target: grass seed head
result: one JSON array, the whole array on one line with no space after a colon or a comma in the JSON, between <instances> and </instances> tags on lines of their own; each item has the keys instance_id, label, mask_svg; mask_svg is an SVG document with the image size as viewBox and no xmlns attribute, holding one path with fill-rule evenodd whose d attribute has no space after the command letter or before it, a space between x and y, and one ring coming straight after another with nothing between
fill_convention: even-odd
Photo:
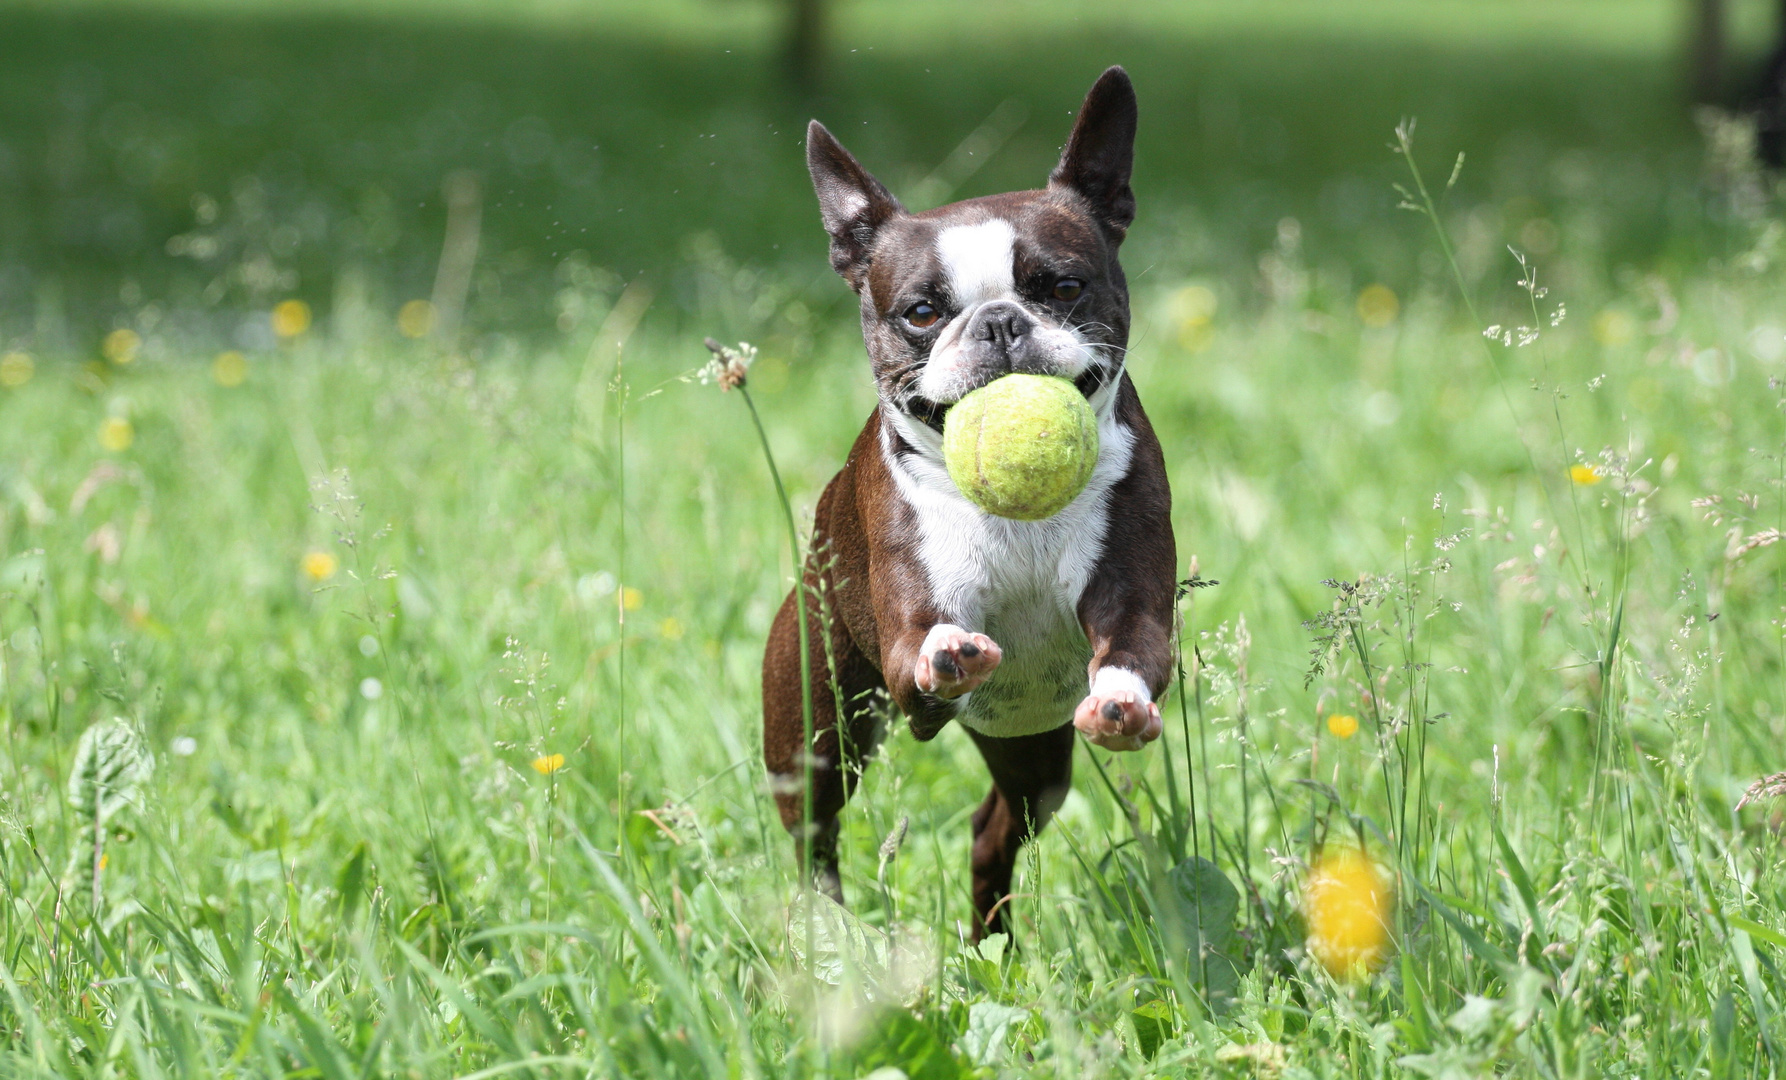
<instances>
[{"instance_id":1,"label":"grass seed head","mask_svg":"<svg viewBox=\"0 0 1786 1080\"><path fill-rule=\"evenodd\" d=\"M712 360L700 370L700 378L703 383L717 382L723 392L745 386L750 365L757 359L757 348L741 341L735 349L709 337L703 342L713 355Z\"/></svg>"}]
</instances>

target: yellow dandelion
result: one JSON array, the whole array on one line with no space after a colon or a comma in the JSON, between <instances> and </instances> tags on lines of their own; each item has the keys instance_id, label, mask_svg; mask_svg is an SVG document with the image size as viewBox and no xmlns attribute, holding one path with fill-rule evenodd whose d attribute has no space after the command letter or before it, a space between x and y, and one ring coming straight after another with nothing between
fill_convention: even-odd
<instances>
[{"instance_id":1,"label":"yellow dandelion","mask_svg":"<svg viewBox=\"0 0 1786 1080\"><path fill-rule=\"evenodd\" d=\"M1591 324L1592 334L1596 342L1602 345L1611 347L1626 344L1635 336L1636 323L1631 315L1616 309L1606 309L1596 314Z\"/></svg>"},{"instance_id":2,"label":"yellow dandelion","mask_svg":"<svg viewBox=\"0 0 1786 1080\"><path fill-rule=\"evenodd\" d=\"M119 365L128 365L135 360L142 344L142 339L135 331L127 328L121 328L108 333L102 344L102 351L107 360Z\"/></svg>"},{"instance_id":3,"label":"yellow dandelion","mask_svg":"<svg viewBox=\"0 0 1786 1080\"><path fill-rule=\"evenodd\" d=\"M0 387L13 388L21 387L30 381L34 373L35 367L33 358L27 353L20 351L13 351L0 356Z\"/></svg>"},{"instance_id":4,"label":"yellow dandelion","mask_svg":"<svg viewBox=\"0 0 1786 1080\"><path fill-rule=\"evenodd\" d=\"M534 758L530 764L533 769L542 775L550 775L562 769L565 764L565 756L561 753L554 753Z\"/></svg>"},{"instance_id":5,"label":"yellow dandelion","mask_svg":"<svg viewBox=\"0 0 1786 1080\"><path fill-rule=\"evenodd\" d=\"M276 304L270 315L271 327L276 336L287 339L297 337L309 329L312 321L312 313L308 304L299 299L289 299Z\"/></svg>"},{"instance_id":6,"label":"yellow dandelion","mask_svg":"<svg viewBox=\"0 0 1786 1080\"><path fill-rule=\"evenodd\" d=\"M659 624L659 634L668 641L680 641L684 635L684 629L679 620L674 617L667 617Z\"/></svg>"},{"instance_id":7,"label":"yellow dandelion","mask_svg":"<svg viewBox=\"0 0 1786 1080\"><path fill-rule=\"evenodd\" d=\"M212 375L215 382L222 387L231 388L239 386L245 381L248 369L247 359L242 352L231 350L219 354L212 363Z\"/></svg>"},{"instance_id":8,"label":"yellow dandelion","mask_svg":"<svg viewBox=\"0 0 1786 1080\"><path fill-rule=\"evenodd\" d=\"M1594 466L1579 463L1570 467L1569 476L1573 483L1582 486L1590 486L1598 483L1602 478L1601 473Z\"/></svg>"},{"instance_id":9,"label":"yellow dandelion","mask_svg":"<svg viewBox=\"0 0 1786 1080\"><path fill-rule=\"evenodd\" d=\"M134 429L129 421L121 417L108 417L99 425L98 440L103 449L109 452L120 453L130 448L134 440Z\"/></svg>"},{"instance_id":10,"label":"yellow dandelion","mask_svg":"<svg viewBox=\"0 0 1786 1080\"><path fill-rule=\"evenodd\" d=\"M327 551L313 550L306 553L300 561L300 568L304 575L316 582L321 582L333 577L338 569L338 561L335 555Z\"/></svg>"},{"instance_id":11,"label":"yellow dandelion","mask_svg":"<svg viewBox=\"0 0 1786 1080\"><path fill-rule=\"evenodd\" d=\"M1308 936L1306 945L1311 955L1336 977L1356 979L1374 969L1388 954L1393 896L1392 884L1365 852L1349 846L1326 850L1318 856L1305 885L1303 904Z\"/></svg>"},{"instance_id":12,"label":"yellow dandelion","mask_svg":"<svg viewBox=\"0 0 1786 1080\"><path fill-rule=\"evenodd\" d=\"M1207 348L1213 339L1213 319L1219 305L1218 296L1205 285L1191 284L1180 288L1170 295L1167 304L1169 316L1176 326L1180 345L1190 352L1199 352Z\"/></svg>"},{"instance_id":13,"label":"yellow dandelion","mask_svg":"<svg viewBox=\"0 0 1786 1080\"><path fill-rule=\"evenodd\" d=\"M1371 284L1361 291L1356 302L1356 308L1359 319L1368 327L1377 328L1387 327L1395 321L1399 313L1399 300L1394 291L1382 284Z\"/></svg>"},{"instance_id":14,"label":"yellow dandelion","mask_svg":"<svg viewBox=\"0 0 1786 1080\"><path fill-rule=\"evenodd\" d=\"M1341 739L1349 739L1355 735L1359 726L1356 715L1336 713L1328 716L1326 725L1331 734Z\"/></svg>"},{"instance_id":15,"label":"yellow dandelion","mask_svg":"<svg viewBox=\"0 0 1786 1080\"><path fill-rule=\"evenodd\" d=\"M639 609L643 602L643 594L637 587L627 586L621 590L622 605L624 610L631 611Z\"/></svg>"},{"instance_id":16,"label":"yellow dandelion","mask_svg":"<svg viewBox=\"0 0 1786 1080\"><path fill-rule=\"evenodd\" d=\"M403 304L397 315L397 326L403 336L413 339L425 338L432 332L436 322L437 315L435 306L428 300L416 299Z\"/></svg>"}]
</instances>

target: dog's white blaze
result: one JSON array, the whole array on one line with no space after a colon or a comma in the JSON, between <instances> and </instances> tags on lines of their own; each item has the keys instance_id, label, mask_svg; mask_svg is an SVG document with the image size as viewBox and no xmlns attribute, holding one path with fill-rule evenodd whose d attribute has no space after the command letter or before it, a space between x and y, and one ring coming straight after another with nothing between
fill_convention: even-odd
<instances>
[{"instance_id":1,"label":"dog's white blaze","mask_svg":"<svg viewBox=\"0 0 1786 1080\"><path fill-rule=\"evenodd\" d=\"M885 414L917 453L897 457L884 430L881 450L902 496L916 513L920 557L943 621L989 635L1004 653L1000 667L976 690L956 700L955 720L983 734L1008 738L1051 730L1070 722L1086 691L1090 646L1077 615L1079 601L1102 553L1109 528L1109 492L1129 472L1135 435L1116 419L1114 405L1119 377L1090 399L1099 420L1100 452L1091 479L1074 501L1053 517L1032 523L987 516L960 494L946 473L938 434L895 410Z\"/></svg>"},{"instance_id":2,"label":"dog's white blaze","mask_svg":"<svg viewBox=\"0 0 1786 1080\"><path fill-rule=\"evenodd\" d=\"M1015 298L1014 267L1014 229L1007 220L993 218L977 224L952 226L941 231L936 238L936 250L955 299L963 311L988 300Z\"/></svg>"},{"instance_id":3,"label":"dog's white blaze","mask_svg":"<svg viewBox=\"0 0 1786 1080\"><path fill-rule=\"evenodd\" d=\"M952 226L941 231L935 241L937 255L959 310L936 340L915 385L918 394L931 401L952 404L974 388L973 374L964 356L962 334L979 306L996 300L1018 300L1014 278L1014 229L1007 220L994 218L976 224ZM1076 330L1039 318L1031 331L1043 363L1042 372L1075 379L1096 361L1095 346L1086 342Z\"/></svg>"}]
</instances>

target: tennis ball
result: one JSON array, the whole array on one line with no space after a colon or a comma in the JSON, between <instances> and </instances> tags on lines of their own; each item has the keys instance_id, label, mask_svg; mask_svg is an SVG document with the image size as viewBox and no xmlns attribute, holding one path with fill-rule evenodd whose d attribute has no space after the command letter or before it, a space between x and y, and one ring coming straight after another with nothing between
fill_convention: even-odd
<instances>
[{"instance_id":1,"label":"tennis ball","mask_svg":"<svg viewBox=\"0 0 1786 1080\"><path fill-rule=\"evenodd\" d=\"M1088 483L1098 456L1097 424L1091 405L1070 380L1049 376L1011 373L963 396L945 415L943 452L947 471L959 490L980 508L993 515L1020 520L1038 520L1053 516L1069 504Z\"/></svg>"}]
</instances>

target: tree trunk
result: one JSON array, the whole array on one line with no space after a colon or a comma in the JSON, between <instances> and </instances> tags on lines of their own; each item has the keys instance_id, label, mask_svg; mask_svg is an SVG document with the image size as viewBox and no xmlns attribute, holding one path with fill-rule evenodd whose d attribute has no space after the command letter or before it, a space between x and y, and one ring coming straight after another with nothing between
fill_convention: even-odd
<instances>
[{"instance_id":1,"label":"tree trunk","mask_svg":"<svg viewBox=\"0 0 1786 1080\"><path fill-rule=\"evenodd\" d=\"M791 86L802 93L816 93L820 83L824 33L824 0L788 0L788 22L783 55L784 75Z\"/></svg>"},{"instance_id":2,"label":"tree trunk","mask_svg":"<svg viewBox=\"0 0 1786 1080\"><path fill-rule=\"evenodd\" d=\"M1726 0L1691 0L1693 10L1690 49L1690 67L1691 91L1695 102L1705 104L1722 102L1724 92L1725 32ZM1786 1L1781 6L1786 10Z\"/></svg>"}]
</instances>

